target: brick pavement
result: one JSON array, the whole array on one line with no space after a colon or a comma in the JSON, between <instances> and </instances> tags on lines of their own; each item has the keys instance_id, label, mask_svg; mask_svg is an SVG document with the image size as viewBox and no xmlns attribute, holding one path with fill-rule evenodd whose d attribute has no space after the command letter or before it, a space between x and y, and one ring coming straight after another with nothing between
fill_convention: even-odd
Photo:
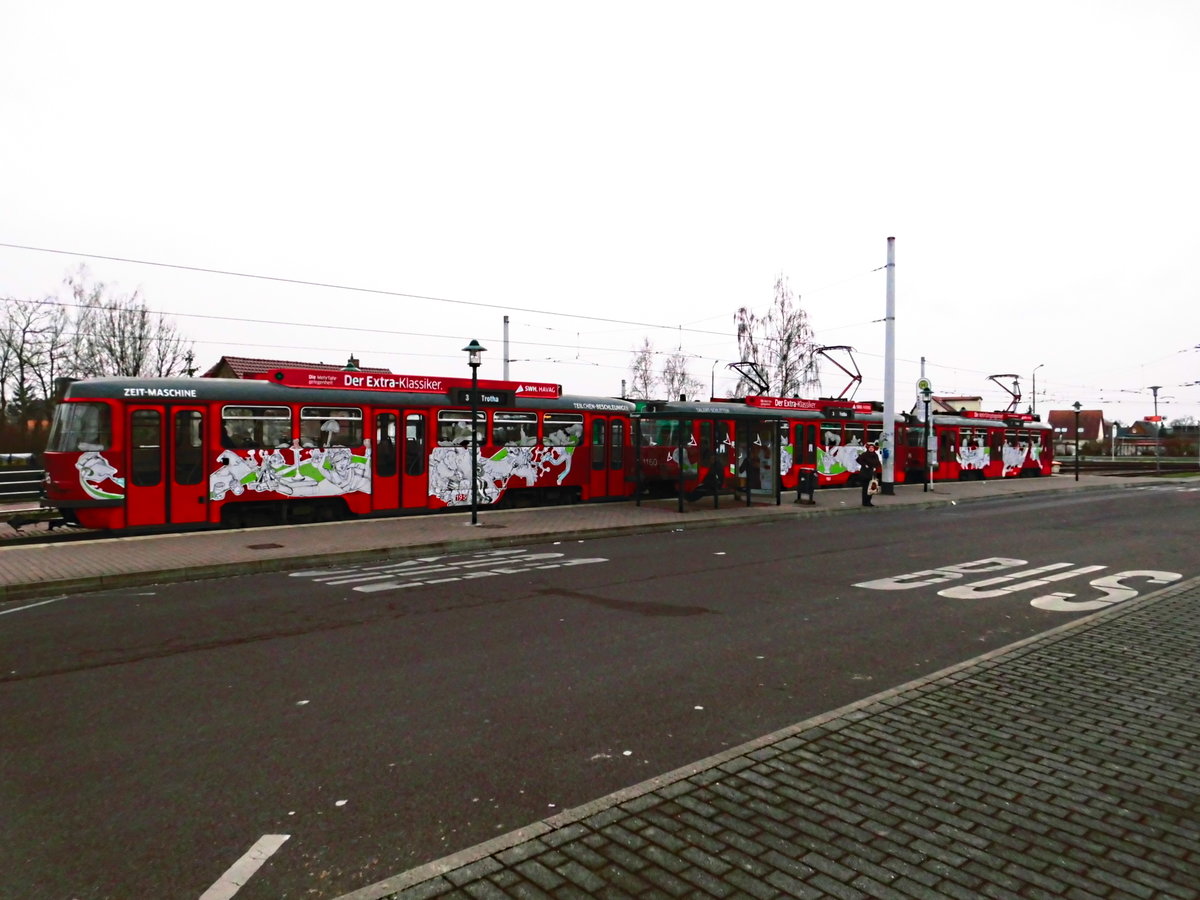
<instances>
[{"instance_id":1,"label":"brick pavement","mask_svg":"<svg viewBox=\"0 0 1200 900\"><path fill-rule=\"evenodd\" d=\"M396 898L740 897L931 898L1200 898L1200 579L1194 579L862 701L347 895L340 900Z\"/></svg>"}]
</instances>

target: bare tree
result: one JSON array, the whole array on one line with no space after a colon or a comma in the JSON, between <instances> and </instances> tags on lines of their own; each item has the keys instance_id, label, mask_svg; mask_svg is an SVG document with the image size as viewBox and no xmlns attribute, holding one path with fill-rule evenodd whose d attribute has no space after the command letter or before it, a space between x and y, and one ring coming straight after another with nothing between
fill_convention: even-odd
<instances>
[{"instance_id":1,"label":"bare tree","mask_svg":"<svg viewBox=\"0 0 1200 900\"><path fill-rule=\"evenodd\" d=\"M770 394L777 396L797 396L819 384L819 373L814 335L806 312L798 305L784 276L780 273L774 285L774 299L765 316L760 317L749 307L740 307L735 314L738 344L742 362L752 364L768 381ZM743 374L735 388L737 395L742 396L752 384Z\"/></svg>"},{"instance_id":2,"label":"bare tree","mask_svg":"<svg viewBox=\"0 0 1200 900\"><path fill-rule=\"evenodd\" d=\"M684 396L691 397L697 396L703 389L702 382L691 375L688 369L689 357L679 349L665 358L663 365L660 379L665 391L666 397L671 399Z\"/></svg>"},{"instance_id":3,"label":"bare tree","mask_svg":"<svg viewBox=\"0 0 1200 900\"><path fill-rule=\"evenodd\" d=\"M658 379L655 373L654 359L656 352L648 338L644 338L642 347L634 352L630 365L630 378L629 397L637 399L652 399L655 394L655 390Z\"/></svg>"},{"instance_id":4,"label":"bare tree","mask_svg":"<svg viewBox=\"0 0 1200 900\"><path fill-rule=\"evenodd\" d=\"M110 375L136 377L161 377L184 374L188 371L190 347L178 333L174 324L161 314L150 312L138 290L128 295L116 294L102 282L92 280L86 268L82 266L64 279L77 305L76 321L75 362L76 375L83 377Z\"/></svg>"},{"instance_id":5,"label":"bare tree","mask_svg":"<svg viewBox=\"0 0 1200 900\"><path fill-rule=\"evenodd\" d=\"M4 299L3 320L0 324L0 399L7 420L21 423L45 418L55 378L64 373L70 359L69 320L65 309L51 299L33 300Z\"/></svg>"}]
</instances>

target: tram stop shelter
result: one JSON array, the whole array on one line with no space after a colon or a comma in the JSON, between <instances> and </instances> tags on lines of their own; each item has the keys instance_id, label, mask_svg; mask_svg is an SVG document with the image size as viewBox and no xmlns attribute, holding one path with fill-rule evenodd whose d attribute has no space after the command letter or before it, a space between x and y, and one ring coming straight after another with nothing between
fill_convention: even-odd
<instances>
[{"instance_id":1,"label":"tram stop shelter","mask_svg":"<svg viewBox=\"0 0 1200 900\"><path fill-rule=\"evenodd\" d=\"M711 495L714 508L719 508L721 495L743 497L737 501L750 506L755 498L774 498L775 506L782 503L782 473L791 467L783 464L784 447L788 440L788 419L763 417L763 410L735 402L681 403L666 401L644 401L632 415L632 436L637 454L635 498L639 507L643 497L652 488L673 483L680 513L685 511L685 502L697 502ZM687 482L696 483L689 492Z\"/></svg>"}]
</instances>

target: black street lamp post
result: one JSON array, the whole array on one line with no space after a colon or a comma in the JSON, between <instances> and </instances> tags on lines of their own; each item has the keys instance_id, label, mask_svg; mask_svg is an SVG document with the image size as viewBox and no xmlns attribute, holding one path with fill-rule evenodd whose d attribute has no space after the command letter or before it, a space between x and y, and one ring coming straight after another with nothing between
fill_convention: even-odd
<instances>
[{"instance_id":1,"label":"black street lamp post","mask_svg":"<svg viewBox=\"0 0 1200 900\"><path fill-rule=\"evenodd\" d=\"M486 349L473 339L463 350L467 352L472 376L472 382L470 398L471 432L471 525L478 525L478 494L478 369L481 363L481 355Z\"/></svg>"},{"instance_id":2,"label":"black street lamp post","mask_svg":"<svg viewBox=\"0 0 1200 900\"><path fill-rule=\"evenodd\" d=\"M1161 473L1161 440L1162 428L1158 413L1158 393L1162 386L1156 385L1149 388L1153 393L1154 403L1155 450L1155 467L1156 475Z\"/></svg>"},{"instance_id":3,"label":"black street lamp post","mask_svg":"<svg viewBox=\"0 0 1200 900\"><path fill-rule=\"evenodd\" d=\"M1079 421L1081 403L1077 400L1073 405L1075 417L1075 438L1074 445L1075 467L1075 480L1079 482L1080 472L1079 443L1080 426Z\"/></svg>"},{"instance_id":4,"label":"black street lamp post","mask_svg":"<svg viewBox=\"0 0 1200 900\"><path fill-rule=\"evenodd\" d=\"M924 388L919 392L924 405L924 439L926 459L924 467L923 492L928 492L929 488L931 467L928 460L929 448L930 422L929 415L929 408L932 395L932 390L929 388Z\"/></svg>"}]
</instances>

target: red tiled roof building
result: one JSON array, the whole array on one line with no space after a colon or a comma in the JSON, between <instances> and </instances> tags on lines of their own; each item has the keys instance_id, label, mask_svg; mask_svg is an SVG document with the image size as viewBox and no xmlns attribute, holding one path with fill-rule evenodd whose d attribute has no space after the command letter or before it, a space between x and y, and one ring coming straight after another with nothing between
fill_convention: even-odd
<instances>
[{"instance_id":1,"label":"red tiled roof building","mask_svg":"<svg viewBox=\"0 0 1200 900\"><path fill-rule=\"evenodd\" d=\"M278 368L293 368L329 371L355 370L377 374L392 374L389 368L360 367L356 358L351 356L345 364L332 364L226 356L222 356L218 362L203 373L201 377L216 378L245 378L264 374Z\"/></svg>"}]
</instances>

